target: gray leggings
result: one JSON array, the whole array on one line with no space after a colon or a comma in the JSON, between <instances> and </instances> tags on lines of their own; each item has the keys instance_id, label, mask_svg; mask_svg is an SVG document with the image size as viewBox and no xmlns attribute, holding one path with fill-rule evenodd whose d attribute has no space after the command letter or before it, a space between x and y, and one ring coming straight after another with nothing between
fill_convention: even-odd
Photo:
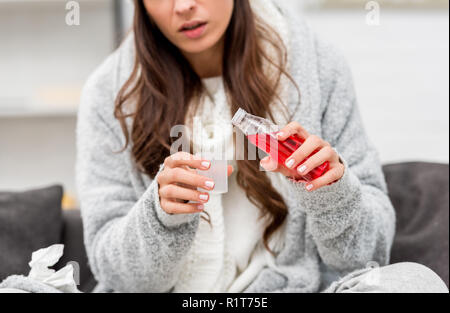
<instances>
[{"instance_id":1,"label":"gray leggings","mask_svg":"<svg viewBox=\"0 0 450 313\"><path fill-rule=\"evenodd\" d=\"M329 293L448 293L449 291L446 285L443 281L437 274L427 267L416 263L408 263L399 263L377 268L370 268L359 270L349 274L334 282L322 292Z\"/></svg>"}]
</instances>

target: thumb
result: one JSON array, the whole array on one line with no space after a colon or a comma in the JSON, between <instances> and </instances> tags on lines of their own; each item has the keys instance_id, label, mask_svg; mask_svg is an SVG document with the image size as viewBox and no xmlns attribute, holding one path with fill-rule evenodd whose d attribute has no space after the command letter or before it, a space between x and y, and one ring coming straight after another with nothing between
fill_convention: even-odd
<instances>
[{"instance_id":1,"label":"thumb","mask_svg":"<svg viewBox=\"0 0 450 313\"><path fill-rule=\"evenodd\" d=\"M268 156L261 160L260 165L267 171L274 172L278 172L284 175L285 176L298 176L298 174L296 170L294 170L288 169L281 164L280 164L274 159L269 156Z\"/></svg>"},{"instance_id":2,"label":"thumb","mask_svg":"<svg viewBox=\"0 0 450 313\"><path fill-rule=\"evenodd\" d=\"M234 169L232 165L228 165L227 171L227 175L229 176L233 173Z\"/></svg>"},{"instance_id":3,"label":"thumb","mask_svg":"<svg viewBox=\"0 0 450 313\"><path fill-rule=\"evenodd\" d=\"M278 169L278 162L277 162L270 157L271 156L267 156L261 160L260 165L267 171L277 171Z\"/></svg>"}]
</instances>

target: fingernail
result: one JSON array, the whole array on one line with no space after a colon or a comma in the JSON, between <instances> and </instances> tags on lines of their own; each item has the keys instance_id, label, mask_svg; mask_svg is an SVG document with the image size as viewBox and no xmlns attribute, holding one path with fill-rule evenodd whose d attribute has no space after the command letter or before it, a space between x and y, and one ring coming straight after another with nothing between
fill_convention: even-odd
<instances>
[{"instance_id":1,"label":"fingernail","mask_svg":"<svg viewBox=\"0 0 450 313\"><path fill-rule=\"evenodd\" d=\"M277 135L277 137L280 137L284 136L284 132L279 132Z\"/></svg>"},{"instance_id":2,"label":"fingernail","mask_svg":"<svg viewBox=\"0 0 450 313\"><path fill-rule=\"evenodd\" d=\"M266 170L266 166L267 164L266 163L261 161L260 164L261 167L265 170Z\"/></svg>"},{"instance_id":3,"label":"fingernail","mask_svg":"<svg viewBox=\"0 0 450 313\"><path fill-rule=\"evenodd\" d=\"M204 209L204 205L203 204L198 206L197 205L197 209L200 211L203 211Z\"/></svg>"},{"instance_id":4,"label":"fingernail","mask_svg":"<svg viewBox=\"0 0 450 313\"><path fill-rule=\"evenodd\" d=\"M262 162L267 162L269 160L269 156L264 157L261 161Z\"/></svg>"},{"instance_id":5,"label":"fingernail","mask_svg":"<svg viewBox=\"0 0 450 313\"><path fill-rule=\"evenodd\" d=\"M214 186L216 184L212 181L207 181L206 180L205 185L207 188L211 188L211 190Z\"/></svg>"},{"instance_id":6,"label":"fingernail","mask_svg":"<svg viewBox=\"0 0 450 313\"><path fill-rule=\"evenodd\" d=\"M289 168L291 168L293 165L295 161L294 159L290 159L286 162L286 166Z\"/></svg>"},{"instance_id":7,"label":"fingernail","mask_svg":"<svg viewBox=\"0 0 450 313\"><path fill-rule=\"evenodd\" d=\"M305 171L307 167L305 165L301 166L299 169L298 167L298 171L299 173L303 173Z\"/></svg>"},{"instance_id":8,"label":"fingernail","mask_svg":"<svg viewBox=\"0 0 450 313\"><path fill-rule=\"evenodd\" d=\"M309 191L310 190L314 187L312 186L314 185L311 184L307 185L306 189Z\"/></svg>"},{"instance_id":9,"label":"fingernail","mask_svg":"<svg viewBox=\"0 0 450 313\"><path fill-rule=\"evenodd\" d=\"M210 164L210 162L206 161L202 161L204 162L201 162L202 167L207 168L209 168Z\"/></svg>"},{"instance_id":10,"label":"fingernail","mask_svg":"<svg viewBox=\"0 0 450 313\"><path fill-rule=\"evenodd\" d=\"M199 196L200 199L204 201L208 200L209 196L208 198L208 195L202 194Z\"/></svg>"}]
</instances>

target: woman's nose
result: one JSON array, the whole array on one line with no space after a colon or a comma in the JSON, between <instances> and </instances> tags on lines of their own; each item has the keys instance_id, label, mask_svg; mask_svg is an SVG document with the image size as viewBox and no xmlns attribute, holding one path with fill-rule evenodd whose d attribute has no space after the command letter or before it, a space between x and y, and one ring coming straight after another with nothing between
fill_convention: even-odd
<instances>
[{"instance_id":1,"label":"woman's nose","mask_svg":"<svg viewBox=\"0 0 450 313\"><path fill-rule=\"evenodd\" d=\"M195 9L196 5L197 5L195 0L176 0L175 3L175 13L182 15L188 13L189 13Z\"/></svg>"}]
</instances>

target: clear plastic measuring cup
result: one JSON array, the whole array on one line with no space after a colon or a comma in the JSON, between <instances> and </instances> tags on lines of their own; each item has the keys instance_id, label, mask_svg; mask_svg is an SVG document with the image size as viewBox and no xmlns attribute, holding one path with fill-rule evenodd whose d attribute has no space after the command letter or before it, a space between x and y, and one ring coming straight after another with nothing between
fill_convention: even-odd
<instances>
[{"instance_id":1,"label":"clear plastic measuring cup","mask_svg":"<svg viewBox=\"0 0 450 313\"><path fill-rule=\"evenodd\" d=\"M228 192L228 163L226 159L218 159L212 158L207 154L198 154L203 158L212 162L209 170L197 170L198 174L212 179L215 184L214 189L211 191L200 188L197 189L202 192L208 192L212 194L222 194Z\"/></svg>"}]
</instances>

